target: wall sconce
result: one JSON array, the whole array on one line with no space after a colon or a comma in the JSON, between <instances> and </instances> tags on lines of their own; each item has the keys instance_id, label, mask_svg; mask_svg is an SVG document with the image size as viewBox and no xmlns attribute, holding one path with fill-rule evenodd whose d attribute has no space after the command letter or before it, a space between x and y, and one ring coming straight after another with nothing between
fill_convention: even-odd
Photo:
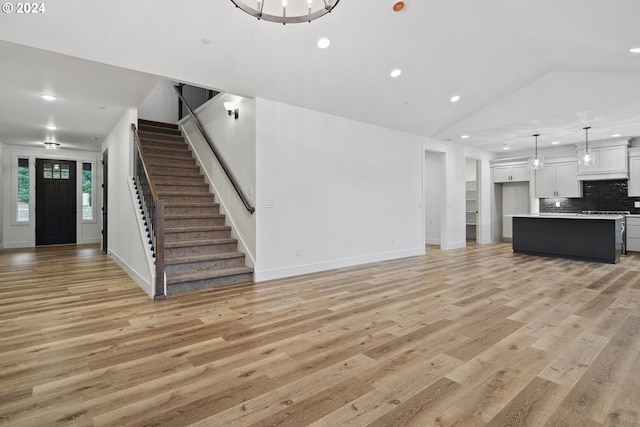
<instances>
[{"instance_id":1,"label":"wall sconce","mask_svg":"<svg viewBox=\"0 0 640 427\"><path fill-rule=\"evenodd\" d=\"M231 102L224 102L224 108L226 109L229 116L233 116L237 120L239 116L239 110L235 103Z\"/></svg>"},{"instance_id":2,"label":"wall sconce","mask_svg":"<svg viewBox=\"0 0 640 427\"><path fill-rule=\"evenodd\" d=\"M59 143L49 142L44 142L44 145L46 149L59 149L60 145Z\"/></svg>"}]
</instances>

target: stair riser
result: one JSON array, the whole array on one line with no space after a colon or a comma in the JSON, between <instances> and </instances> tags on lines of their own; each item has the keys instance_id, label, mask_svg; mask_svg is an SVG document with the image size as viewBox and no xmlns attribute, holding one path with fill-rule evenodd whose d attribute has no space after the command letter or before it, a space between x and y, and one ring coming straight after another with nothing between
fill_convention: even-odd
<instances>
[{"instance_id":1,"label":"stair riser","mask_svg":"<svg viewBox=\"0 0 640 427\"><path fill-rule=\"evenodd\" d=\"M219 206L200 206L196 207L172 206L165 206L165 214L171 214L175 215L186 214L195 214L199 215L206 214L216 215L219 214Z\"/></svg>"},{"instance_id":2,"label":"stair riser","mask_svg":"<svg viewBox=\"0 0 640 427\"><path fill-rule=\"evenodd\" d=\"M197 218L193 219L183 219L165 220L165 228L187 227L192 226L220 226L225 225L225 218Z\"/></svg>"},{"instance_id":3,"label":"stair riser","mask_svg":"<svg viewBox=\"0 0 640 427\"><path fill-rule=\"evenodd\" d=\"M184 142L184 137L180 135L172 135L161 133L139 132L139 136L141 140L146 139L158 140L169 141Z\"/></svg>"},{"instance_id":4,"label":"stair riser","mask_svg":"<svg viewBox=\"0 0 640 427\"><path fill-rule=\"evenodd\" d=\"M181 136L181 131L178 129L173 129L162 127L160 127L149 125L140 124L138 127L138 131L141 132L162 133L165 134L177 136Z\"/></svg>"},{"instance_id":5,"label":"stair riser","mask_svg":"<svg viewBox=\"0 0 640 427\"><path fill-rule=\"evenodd\" d=\"M151 164L153 165L149 165L149 172L153 177L157 176L180 175L194 176L198 175L201 176L200 168L196 166L185 166L181 167L163 166L158 166Z\"/></svg>"},{"instance_id":6,"label":"stair riser","mask_svg":"<svg viewBox=\"0 0 640 427\"><path fill-rule=\"evenodd\" d=\"M181 150L189 150L188 144L183 141L177 141L155 140L147 138L148 139L141 139L141 143L143 150L153 150L156 148L170 149Z\"/></svg>"},{"instance_id":7,"label":"stair riser","mask_svg":"<svg viewBox=\"0 0 640 427\"><path fill-rule=\"evenodd\" d=\"M179 126L176 124L156 121L144 119L138 119L138 122L139 126L147 125L150 126L160 127L168 129L179 129Z\"/></svg>"},{"instance_id":8,"label":"stair riser","mask_svg":"<svg viewBox=\"0 0 640 427\"><path fill-rule=\"evenodd\" d=\"M176 203L214 203L214 195L210 193L204 193L201 195L190 194L188 195L166 195L161 192L159 195L160 198L164 199L167 204Z\"/></svg>"},{"instance_id":9,"label":"stair riser","mask_svg":"<svg viewBox=\"0 0 640 427\"><path fill-rule=\"evenodd\" d=\"M194 158L191 157L187 158L183 157L173 158L164 158L148 157L145 161L148 167L155 168L153 169L168 167L177 168L175 167L191 166L195 166L196 162Z\"/></svg>"},{"instance_id":10,"label":"stair riser","mask_svg":"<svg viewBox=\"0 0 640 427\"><path fill-rule=\"evenodd\" d=\"M244 266L244 257L236 257L232 258L212 261L189 263L184 264L166 265L165 270L168 277L172 275L179 274L193 273L203 271L208 271L223 268L236 267L240 267Z\"/></svg>"},{"instance_id":11,"label":"stair riser","mask_svg":"<svg viewBox=\"0 0 640 427\"><path fill-rule=\"evenodd\" d=\"M197 246L193 246L174 248L165 248L165 257L177 257L182 256L197 255L205 253L209 253L211 254L215 253L234 252L237 250L237 245L234 241L234 243L226 243L210 245Z\"/></svg>"},{"instance_id":12,"label":"stair riser","mask_svg":"<svg viewBox=\"0 0 640 427\"><path fill-rule=\"evenodd\" d=\"M196 175L188 177L172 176L156 176L154 180L157 188L160 188L164 186L177 186L175 185L184 186L194 187L203 186L208 190L210 186L203 184L203 180L201 176L194 176Z\"/></svg>"},{"instance_id":13,"label":"stair riser","mask_svg":"<svg viewBox=\"0 0 640 427\"><path fill-rule=\"evenodd\" d=\"M205 289L236 284L248 283L253 281L253 274L238 274L240 275L227 276L225 277L177 284L171 284L167 286L167 294L172 295Z\"/></svg>"},{"instance_id":14,"label":"stair riser","mask_svg":"<svg viewBox=\"0 0 640 427\"><path fill-rule=\"evenodd\" d=\"M230 230L217 230L213 231L201 231L187 232L165 233L165 242L180 242L202 240L216 239L227 238L231 237L230 234Z\"/></svg>"},{"instance_id":15,"label":"stair riser","mask_svg":"<svg viewBox=\"0 0 640 427\"><path fill-rule=\"evenodd\" d=\"M143 147L144 153L146 157L145 158L151 159L158 158L162 159L185 158L193 158L192 152L188 150L164 148L159 149L155 147L153 148L147 147Z\"/></svg>"},{"instance_id":16,"label":"stair riser","mask_svg":"<svg viewBox=\"0 0 640 427\"><path fill-rule=\"evenodd\" d=\"M180 183L178 186L174 181L173 185L158 183L156 180L156 188L160 193L167 192L177 192L182 191L190 193L201 193L204 195L209 194L214 195L209 192L209 187L200 183L200 185L190 185L186 183Z\"/></svg>"}]
</instances>

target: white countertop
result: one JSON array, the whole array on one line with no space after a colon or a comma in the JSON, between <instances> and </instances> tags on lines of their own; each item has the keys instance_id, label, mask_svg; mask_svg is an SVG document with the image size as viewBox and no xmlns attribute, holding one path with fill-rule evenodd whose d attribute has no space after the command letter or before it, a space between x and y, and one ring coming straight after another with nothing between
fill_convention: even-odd
<instances>
[{"instance_id":1,"label":"white countertop","mask_svg":"<svg viewBox=\"0 0 640 427\"><path fill-rule=\"evenodd\" d=\"M512 217L540 218L570 219L592 219L611 220L622 219L622 215L595 215L575 213L564 213L560 214L548 213L541 213L539 214L518 214L506 215Z\"/></svg>"}]
</instances>

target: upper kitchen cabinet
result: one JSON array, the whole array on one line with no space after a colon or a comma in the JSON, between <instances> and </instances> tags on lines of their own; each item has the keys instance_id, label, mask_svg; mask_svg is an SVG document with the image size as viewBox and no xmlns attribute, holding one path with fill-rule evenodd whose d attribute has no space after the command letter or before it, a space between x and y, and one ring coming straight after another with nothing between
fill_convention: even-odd
<instances>
[{"instance_id":1,"label":"upper kitchen cabinet","mask_svg":"<svg viewBox=\"0 0 640 427\"><path fill-rule=\"evenodd\" d=\"M593 154L593 161L588 167L579 163L578 175L578 179L583 180L600 180L623 179L629 178L628 155L628 151L629 143L628 139L617 139L619 140L599 141L595 141L589 144L591 153ZM585 154L584 143L578 147L578 159Z\"/></svg>"},{"instance_id":2,"label":"upper kitchen cabinet","mask_svg":"<svg viewBox=\"0 0 640 427\"><path fill-rule=\"evenodd\" d=\"M640 148L629 148L629 170L628 193L628 197L640 197Z\"/></svg>"},{"instance_id":3,"label":"upper kitchen cabinet","mask_svg":"<svg viewBox=\"0 0 640 427\"><path fill-rule=\"evenodd\" d=\"M499 160L492 162L492 175L494 183L517 182L521 182L530 181L530 170L527 161L513 161L515 160L503 161Z\"/></svg>"},{"instance_id":4,"label":"upper kitchen cabinet","mask_svg":"<svg viewBox=\"0 0 640 427\"><path fill-rule=\"evenodd\" d=\"M578 162L574 155L569 156L560 156L545 159L545 163L542 169L536 170L536 198L552 198L556 197L571 198L577 198L582 197L582 187L581 183L578 179Z\"/></svg>"}]
</instances>

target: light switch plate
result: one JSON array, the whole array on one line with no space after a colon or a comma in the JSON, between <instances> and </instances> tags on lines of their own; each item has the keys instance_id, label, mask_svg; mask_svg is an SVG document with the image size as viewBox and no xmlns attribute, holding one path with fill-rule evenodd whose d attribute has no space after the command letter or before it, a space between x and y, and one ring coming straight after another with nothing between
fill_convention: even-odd
<instances>
[{"instance_id":1,"label":"light switch plate","mask_svg":"<svg viewBox=\"0 0 640 427\"><path fill-rule=\"evenodd\" d=\"M556 201L555 204L556 207L560 207L560 202L558 201Z\"/></svg>"}]
</instances>

